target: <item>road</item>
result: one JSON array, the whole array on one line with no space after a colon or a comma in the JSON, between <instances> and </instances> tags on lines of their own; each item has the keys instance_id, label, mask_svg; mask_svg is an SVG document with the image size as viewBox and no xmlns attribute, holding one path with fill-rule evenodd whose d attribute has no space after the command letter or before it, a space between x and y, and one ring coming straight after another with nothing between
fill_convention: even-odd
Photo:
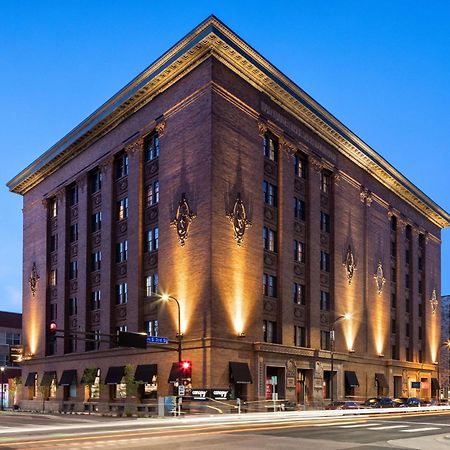
<instances>
[{"instance_id":1,"label":"road","mask_svg":"<svg viewBox=\"0 0 450 450\"><path fill-rule=\"evenodd\" d=\"M385 413L376 415L317 418L306 417L300 413L280 413L261 415L226 416L156 419L127 419L77 415L63 416L38 415L6 413L0 414L0 449L90 449L94 448L111 449L184 449L208 450L231 449L287 449L317 450L340 449L420 449L433 450L450 449L450 411L403 413Z\"/></svg>"}]
</instances>

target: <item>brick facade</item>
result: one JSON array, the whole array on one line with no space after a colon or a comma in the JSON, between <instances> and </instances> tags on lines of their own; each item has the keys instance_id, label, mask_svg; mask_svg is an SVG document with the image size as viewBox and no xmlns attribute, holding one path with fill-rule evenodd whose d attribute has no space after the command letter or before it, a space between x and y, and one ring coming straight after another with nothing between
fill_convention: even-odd
<instances>
[{"instance_id":1,"label":"brick facade","mask_svg":"<svg viewBox=\"0 0 450 450\"><path fill-rule=\"evenodd\" d=\"M44 177L10 182L10 188L24 195L24 340L30 358L24 367L25 377L31 372L57 371L58 380L63 370L77 369L77 388L73 398L80 405L89 398L80 380L85 368L99 368L102 381L109 367L157 363L158 396L173 393L167 381L172 363L177 360L176 352L116 348L103 336L100 344L72 339L86 332L109 336L122 326L133 332L146 332L145 323L158 320L158 334L175 339L177 328L175 303L163 303L145 288L147 276L157 274L159 292L170 293L180 301L183 339L183 358L193 362L192 387L231 388L232 395L252 399L266 399L267 379L277 376L278 397L309 404L321 404L330 392L330 329L335 328L335 398L360 398L382 395L430 397L439 340L439 307L432 311L430 299L440 291L440 229L447 224L448 215L432 205L429 214L408 202L405 196L415 194L422 203L428 198L414 187L387 186L369 169L314 130L313 123L306 123L275 100L277 95L249 80L250 73L208 52L195 56L191 50L192 66L167 86L118 118L122 105L104 119L106 128L86 145L75 142L73 156L56 165L56 156L43 167L51 167ZM182 246L176 229L172 226L181 198L185 198L193 214L186 240ZM251 222L239 246L229 216L239 197ZM247 362L254 382L248 385L231 383L229 362ZM55 349L46 344L46 330L51 319L66 330L66 339L58 339ZM213 26L229 30L212 17L181 42L185 45ZM156 135L159 141L159 156L148 160L147 143ZM35 295L30 292L28 281L33 263L40 274ZM146 246L148 231L158 228L158 249ZM159 200L148 205L148 186L154 190L158 181ZM67 398L68 390L58 387L53 408ZM345 371L357 374L359 386L347 386ZM39 394L24 390L24 406L34 403ZM128 260L117 259L122 242L127 241ZM293 299L293 284L304 286L303 298ZM101 210L101 230L94 229L93 216ZM111 402L110 389L101 390L100 401ZM389 386L383 387L376 382L375 374L383 374ZM304 203L304 214L294 210L294 198ZM100 304L91 305L94 291L101 291ZM102 174L101 189L92 188L98 172ZM411 381L422 381L421 391L411 390ZM263 199L264 185L277 197ZM51 270L57 270L56 286L50 286ZM263 274L272 285L263 293ZM95 252L101 252L101 265L95 265ZM301 160L302 173L295 169L295 161ZM349 312L352 319L334 321ZM261 244L267 228L267 249ZM57 202L56 217L52 217L53 201ZM51 304L56 304L56 317L51 316ZM70 236L77 224L77 240ZM69 303L76 297L76 313ZM304 342L295 341L295 336L302 334ZM275 156L266 153L272 144ZM125 282L127 301L122 297ZM74 203L73 188L79 193Z\"/></svg>"}]
</instances>

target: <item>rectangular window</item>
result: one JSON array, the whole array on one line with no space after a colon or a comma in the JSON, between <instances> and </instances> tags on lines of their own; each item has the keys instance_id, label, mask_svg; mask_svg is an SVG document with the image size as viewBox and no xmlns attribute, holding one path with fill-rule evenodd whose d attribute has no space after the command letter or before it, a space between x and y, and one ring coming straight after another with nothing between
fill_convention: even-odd
<instances>
[{"instance_id":1,"label":"rectangular window","mask_svg":"<svg viewBox=\"0 0 450 450\"><path fill-rule=\"evenodd\" d=\"M57 250L58 244L58 235L56 234L54 234L50 236L50 252L53 252Z\"/></svg>"},{"instance_id":2,"label":"rectangular window","mask_svg":"<svg viewBox=\"0 0 450 450\"><path fill-rule=\"evenodd\" d=\"M321 210L320 224L320 228L322 232L330 233L330 215L322 211Z\"/></svg>"},{"instance_id":3,"label":"rectangular window","mask_svg":"<svg viewBox=\"0 0 450 450\"><path fill-rule=\"evenodd\" d=\"M423 258L420 256L419 255L418 262L418 270L421 271L423 270Z\"/></svg>"},{"instance_id":4,"label":"rectangular window","mask_svg":"<svg viewBox=\"0 0 450 450\"><path fill-rule=\"evenodd\" d=\"M69 338L68 353L73 353L77 351L77 335L75 334L69 334Z\"/></svg>"},{"instance_id":5,"label":"rectangular window","mask_svg":"<svg viewBox=\"0 0 450 450\"><path fill-rule=\"evenodd\" d=\"M269 275L268 280L268 296L271 297L277 297L277 277L275 276Z\"/></svg>"},{"instance_id":6,"label":"rectangular window","mask_svg":"<svg viewBox=\"0 0 450 450\"><path fill-rule=\"evenodd\" d=\"M305 202L302 200L298 198L294 197L294 218L304 221L306 217L306 213Z\"/></svg>"},{"instance_id":7,"label":"rectangular window","mask_svg":"<svg viewBox=\"0 0 450 450\"><path fill-rule=\"evenodd\" d=\"M410 264L410 253L409 249L406 249L405 252L405 262L406 264Z\"/></svg>"},{"instance_id":8,"label":"rectangular window","mask_svg":"<svg viewBox=\"0 0 450 450\"><path fill-rule=\"evenodd\" d=\"M331 181L330 174L326 172L322 171L321 173L320 182L320 187L322 192L328 194L330 191L331 184L330 181Z\"/></svg>"},{"instance_id":9,"label":"rectangular window","mask_svg":"<svg viewBox=\"0 0 450 450\"><path fill-rule=\"evenodd\" d=\"M264 202L264 203L274 207L278 206L277 205L277 187L274 185L264 180L263 184Z\"/></svg>"},{"instance_id":10,"label":"rectangular window","mask_svg":"<svg viewBox=\"0 0 450 450\"><path fill-rule=\"evenodd\" d=\"M73 185L69 187L68 197L69 195L69 206L73 206L77 204L78 202L78 187L77 185Z\"/></svg>"},{"instance_id":11,"label":"rectangular window","mask_svg":"<svg viewBox=\"0 0 450 450\"><path fill-rule=\"evenodd\" d=\"M158 250L159 246L159 227L154 227L156 228L147 230L145 240L145 251L149 252L153 251Z\"/></svg>"},{"instance_id":12,"label":"rectangular window","mask_svg":"<svg viewBox=\"0 0 450 450\"><path fill-rule=\"evenodd\" d=\"M322 330L321 330L320 334L321 340L320 344L322 350L331 350L331 346L330 331Z\"/></svg>"},{"instance_id":13,"label":"rectangular window","mask_svg":"<svg viewBox=\"0 0 450 450\"><path fill-rule=\"evenodd\" d=\"M121 220L127 218L128 216L128 199L129 198L125 197L116 202L117 216L117 220Z\"/></svg>"},{"instance_id":14,"label":"rectangular window","mask_svg":"<svg viewBox=\"0 0 450 450\"><path fill-rule=\"evenodd\" d=\"M56 286L57 282L57 271L56 269L52 269L50 272L49 277L49 285L52 286Z\"/></svg>"},{"instance_id":15,"label":"rectangular window","mask_svg":"<svg viewBox=\"0 0 450 450\"><path fill-rule=\"evenodd\" d=\"M264 273L263 274L263 295L267 296L268 294L268 274Z\"/></svg>"},{"instance_id":16,"label":"rectangular window","mask_svg":"<svg viewBox=\"0 0 450 450\"><path fill-rule=\"evenodd\" d=\"M69 233L69 237L70 243L72 243L78 240L78 223L77 223L70 225Z\"/></svg>"},{"instance_id":17,"label":"rectangular window","mask_svg":"<svg viewBox=\"0 0 450 450\"><path fill-rule=\"evenodd\" d=\"M326 272L330 272L330 257L329 253L325 252L326 251L321 251L320 258L320 266L321 270Z\"/></svg>"},{"instance_id":18,"label":"rectangular window","mask_svg":"<svg viewBox=\"0 0 450 450\"><path fill-rule=\"evenodd\" d=\"M392 267L391 270L391 282L394 283L396 282L396 267Z\"/></svg>"},{"instance_id":19,"label":"rectangular window","mask_svg":"<svg viewBox=\"0 0 450 450\"><path fill-rule=\"evenodd\" d=\"M263 322L263 328L264 342L275 343L276 343L277 339L277 325L275 321L271 321L265 320Z\"/></svg>"},{"instance_id":20,"label":"rectangular window","mask_svg":"<svg viewBox=\"0 0 450 450\"><path fill-rule=\"evenodd\" d=\"M391 334L396 334L397 328L396 320L397 319L393 318L391 320Z\"/></svg>"},{"instance_id":21,"label":"rectangular window","mask_svg":"<svg viewBox=\"0 0 450 450\"><path fill-rule=\"evenodd\" d=\"M121 283L116 285L115 290L115 299L116 305L121 304L127 304L128 288L126 281L125 283Z\"/></svg>"},{"instance_id":22,"label":"rectangular window","mask_svg":"<svg viewBox=\"0 0 450 450\"><path fill-rule=\"evenodd\" d=\"M159 139L158 135L155 133L145 139L144 144L144 148L145 160L147 161L151 161L159 157Z\"/></svg>"},{"instance_id":23,"label":"rectangular window","mask_svg":"<svg viewBox=\"0 0 450 450\"><path fill-rule=\"evenodd\" d=\"M117 243L116 244L116 262L118 263L127 261L128 257L128 240L124 240Z\"/></svg>"},{"instance_id":24,"label":"rectangular window","mask_svg":"<svg viewBox=\"0 0 450 450\"><path fill-rule=\"evenodd\" d=\"M150 320L145 322L145 329L148 336L158 336L158 320L154 319L156 320Z\"/></svg>"},{"instance_id":25,"label":"rectangular window","mask_svg":"<svg viewBox=\"0 0 450 450\"><path fill-rule=\"evenodd\" d=\"M297 240L294 240L294 261L302 263L306 262L305 261L305 247L304 243Z\"/></svg>"},{"instance_id":26,"label":"rectangular window","mask_svg":"<svg viewBox=\"0 0 450 450\"><path fill-rule=\"evenodd\" d=\"M96 290L91 292L90 299L91 302L90 305L92 311L100 309L101 299L101 292L100 290Z\"/></svg>"},{"instance_id":27,"label":"rectangular window","mask_svg":"<svg viewBox=\"0 0 450 450\"><path fill-rule=\"evenodd\" d=\"M264 140L264 155L271 160L277 162L278 146L278 142L273 139L274 138L267 136L269 135L265 135Z\"/></svg>"},{"instance_id":28,"label":"rectangular window","mask_svg":"<svg viewBox=\"0 0 450 450\"><path fill-rule=\"evenodd\" d=\"M422 303L419 303L418 306L418 316L421 317L422 317L423 311L423 307Z\"/></svg>"},{"instance_id":29,"label":"rectangular window","mask_svg":"<svg viewBox=\"0 0 450 450\"><path fill-rule=\"evenodd\" d=\"M305 286L302 284L294 282L293 285L293 303L301 305L305 305L306 301L305 296Z\"/></svg>"},{"instance_id":30,"label":"rectangular window","mask_svg":"<svg viewBox=\"0 0 450 450\"><path fill-rule=\"evenodd\" d=\"M411 328L409 323L406 323L405 326L405 333L406 337L410 337L410 330Z\"/></svg>"},{"instance_id":31,"label":"rectangular window","mask_svg":"<svg viewBox=\"0 0 450 450\"><path fill-rule=\"evenodd\" d=\"M397 304L397 299L396 294L395 292L391 292L391 306L392 308L396 308Z\"/></svg>"},{"instance_id":32,"label":"rectangular window","mask_svg":"<svg viewBox=\"0 0 450 450\"><path fill-rule=\"evenodd\" d=\"M277 244L277 240L276 231L273 230L265 226L264 225L263 232L263 245L265 250L267 250L275 252L276 250Z\"/></svg>"},{"instance_id":33,"label":"rectangular window","mask_svg":"<svg viewBox=\"0 0 450 450\"><path fill-rule=\"evenodd\" d=\"M149 207L155 205L159 203L159 182L157 179L156 181L146 186L145 193L145 202L147 207Z\"/></svg>"},{"instance_id":34,"label":"rectangular window","mask_svg":"<svg viewBox=\"0 0 450 450\"><path fill-rule=\"evenodd\" d=\"M73 279L77 278L78 274L78 264L76 260L75 261L71 261L69 264L69 279Z\"/></svg>"},{"instance_id":35,"label":"rectangular window","mask_svg":"<svg viewBox=\"0 0 450 450\"><path fill-rule=\"evenodd\" d=\"M118 179L127 175L128 173L128 156L126 153L122 153L116 157L115 164L115 173L116 179Z\"/></svg>"},{"instance_id":36,"label":"rectangular window","mask_svg":"<svg viewBox=\"0 0 450 450\"><path fill-rule=\"evenodd\" d=\"M76 315L77 313L77 298L75 297L71 298L69 298L68 307L69 311L69 315Z\"/></svg>"},{"instance_id":37,"label":"rectangular window","mask_svg":"<svg viewBox=\"0 0 450 450\"><path fill-rule=\"evenodd\" d=\"M21 343L21 337L20 333L6 333L6 337L5 341L6 345L20 345Z\"/></svg>"},{"instance_id":38,"label":"rectangular window","mask_svg":"<svg viewBox=\"0 0 450 450\"><path fill-rule=\"evenodd\" d=\"M296 175L301 178L306 178L306 159L302 156L298 154L297 154L294 161L295 167L295 175Z\"/></svg>"},{"instance_id":39,"label":"rectangular window","mask_svg":"<svg viewBox=\"0 0 450 450\"><path fill-rule=\"evenodd\" d=\"M423 339L423 333L422 328L420 325L418 328L418 338L419 340Z\"/></svg>"},{"instance_id":40,"label":"rectangular window","mask_svg":"<svg viewBox=\"0 0 450 450\"><path fill-rule=\"evenodd\" d=\"M56 321L57 319L57 304L53 303L50 303L49 308L49 312L50 320L52 321Z\"/></svg>"},{"instance_id":41,"label":"rectangular window","mask_svg":"<svg viewBox=\"0 0 450 450\"><path fill-rule=\"evenodd\" d=\"M406 359L407 361L411 361L412 359L412 353L410 347L405 347Z\"/></svg>"},{"instance_id":42,"label":"rectangular window","mask_svg":"<svg viewBox=\"0 0 450 450\"><path fill-rule=\"evenodd\" d=\"M101 251L96 251L91 254L91 271L96 271L101 269L101 260L102 258Z\"/></svg>"},{"instance_id":43,"label":"rectangular window","mask_svg":"<svg viewBox=\"0 0 450 450\"><path fill-rule=\"evenodd\" d=\"M395 258L396 256L396 243L395 241L391 241L391 257Z\"/></svg>"},{"instance_id":44,"label":"rectangular window","mask_svg":"<svg viewBox=\"0 0 450 450\"><path fill-rule=\"evenodd\" d=\"M102 213L103 212L99 211L91 215L91 231L94 232L98 231L101 229L102 217Z\"/></svg>"},{"instance_id":45,"label":"rectangular window","mask_svg":"<svg viewBox=\"0 0 450 450\"><path fill-rule=\"evenodd\" d=\"M50 199L49 204L49 213L51 218L53 218L57 216L58 208L57 200L55 196L54 198Z\"/></svg>"},{"instance_id":46,"label":"rectangular window","mask_svg":"<svg viewBox=\"0 0 450 450\"><path fill-rule=\"evenodd\" d=\"M325 311L329 311L331 308L331 302L330 293L325 291L321 291L320 294L320 310Z\"/></svg>"},{"instance_id":47,"label":"rectangular window","mask_svg":"<svg viewBox=\"0 0 450 450\"><path fill-rule=\"evenodd\" d=\"M96 170L92 172L91 171L89 185L90 183L90 190L91 194L93 194L101 190L102 180L102 175L100 171L101 170Z\"/></svg>"},{"instance_id":48,"label":"rectangular window","mask_svg":"<svg viewBox=\"0 0 450 450\"><path fill-rule=\"evenodd\" d=\"M149 297L153 296L158 294L158 273L154 273L147 276L146 277L146 296Z\"/></svg>"},{"instance_id":49,"label":"rectangular window","mask_svg":"<svg viewBox=\"0 0 450 450\"><path fill-rule=\"evenodd\" d=\"M405 286L408 290L410 287L410 278L409 274L405 274Z\"/></svg>"},{"instance_id":50,"label":"rectangular window","mask_svg":"<svg viewBox=\"0 0 450 450\"><path fill-rule=\"evenodd\" d=\"M306 347L306 331L305 327L301 326L294 326L294 345L300 347Z\"/></svg>"},{"instance_id":51,"label":"rectangular window","mask_svg":"<svg viewBox=\"0 0 450 450\"><path fill-rule=\"evenodd\" d=\"M396 345L392 345L392 359L398 360L399 358L398 349Z\"/></svg>"}]
</instances>

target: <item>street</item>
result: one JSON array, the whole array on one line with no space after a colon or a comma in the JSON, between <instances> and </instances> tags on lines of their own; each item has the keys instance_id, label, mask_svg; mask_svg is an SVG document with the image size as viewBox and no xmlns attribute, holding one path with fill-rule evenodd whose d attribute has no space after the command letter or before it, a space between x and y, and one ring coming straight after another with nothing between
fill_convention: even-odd
<instances>
[{"instance_id":1,"label":"street","mask_svg":"<svg viewBox=\"0 0 450 450\"><path fill-rule=\"evenodd\" d=\"M94 448L117 449L276 449L335 449L362 448L366 449L401 448L437 450L450 448L450 411L386 413L379 414L326 417L306 417L299 412L288 413L236 415L157 419L128 419L78 415L58 416L5 413L0 416L0 449L87 449Z\"/></svg>"}]
</instances>

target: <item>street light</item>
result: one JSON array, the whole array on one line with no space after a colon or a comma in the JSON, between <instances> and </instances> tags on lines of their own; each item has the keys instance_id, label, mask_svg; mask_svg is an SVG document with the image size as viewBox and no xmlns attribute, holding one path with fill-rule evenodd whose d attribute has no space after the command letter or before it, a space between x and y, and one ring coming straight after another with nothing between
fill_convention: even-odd
<instances>
[{"instance_id":1,"label":"street light","mask_svg":"<svg viewBox=\"0 0 450 450\"><path fill-rule=\"evenodd\" d=\"M5 410L4 409L4 375L5 367L3 366L0 367L1 377L1 411Z\"/></svg>"},{"instance_id":2,"label":"street light","mask_svg":"<svg viewBox=\"0 0 450 450\"><path fill-rule=\"evenodd\" d=\"M179 300L174 297L168 294L163 294L159 297L165 302L173 301L177 304L178 314L178 331L177 335L178 347L178 362L177 379L177 383L179 387L181 384L181 374L180 374L182 359L182 344L181 321L181 310ZM177 396L177 404L179 401L178 394Z\"/></svg>"},{"instance_id":3,"label":"street light","mask_svg":"<svg viewBox=\"0 0 450 450\"><path fill-rule=\"evenodd\" d=\"M337 323L343 320L349 320L352 318L352 314L346 313L338 317L332 322L330 333L331 360L331 366L330 387L331 391L330 395L331 405L334 400L334 354L335 332L335 327Z\"/></svg>"},{"instance_id":4,"label":"street light","mask_svg":"<svg viewBox=\"0 0 450 450\"><path fill-rule=\"evenodd\" d=\"M437 368L437 377L439 385L439 389L436 396L438 400L440 400L440 396L439 394L441 382L440 377L440 353L442 348L448 348L446 349L450 350L450 339L446 339L448 340L443 343L442 343L440 347L438 352L438 356L439 360L434 362Z\"/></svg>"}]
</instances>

